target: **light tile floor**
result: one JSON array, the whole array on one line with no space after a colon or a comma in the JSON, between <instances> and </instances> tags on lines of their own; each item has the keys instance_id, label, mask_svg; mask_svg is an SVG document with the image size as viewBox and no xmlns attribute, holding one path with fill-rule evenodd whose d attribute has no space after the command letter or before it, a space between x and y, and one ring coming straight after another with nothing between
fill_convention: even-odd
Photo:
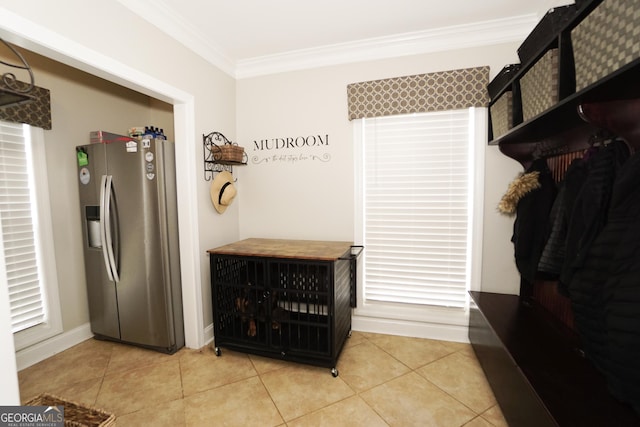
<instances>
[{"instance_id":1,"label":"light tile floor","mask_svg":"<svg viewBox=\"0 0 640 427\"><path fill-rule=\"evenodd\" d=\"M338 362L339 377L334 378L328 369L237 353L224 349L218 358L210 346L197 350L183 349L171 356L135 347L91 339L19 372L21 399L25 402L44 392L116 414L118 426L321 426L411 426L476 427L507 426L470 345L458 343L366 333L352 332Z\"/></svg>"}]
</instances>

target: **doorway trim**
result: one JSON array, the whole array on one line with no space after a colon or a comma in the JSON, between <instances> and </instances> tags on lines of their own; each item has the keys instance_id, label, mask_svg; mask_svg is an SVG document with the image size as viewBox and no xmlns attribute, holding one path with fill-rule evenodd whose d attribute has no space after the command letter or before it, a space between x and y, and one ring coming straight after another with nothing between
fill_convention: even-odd
<instances>
[{"instance_id":1,"label":"doorway trim","mask_svg":"<svg viewBox=\"0 0 640 427\"><path fill-rule=\"evenodd\" d=\"M198 222L196 180L197 160L191 142L195 140L195 108L193 95L108 56L60 35L4 8L0 7L0 36L11 43L62 63L171 104L174 106L174 122L175 144L185 148L176 150L176 175L180 177L177 184L179 241L181 264L182 291L185 335L185 345L190 348L199 348L205 345L201 285L201 262L199 254Z\"/></svg>"}]
</instances>

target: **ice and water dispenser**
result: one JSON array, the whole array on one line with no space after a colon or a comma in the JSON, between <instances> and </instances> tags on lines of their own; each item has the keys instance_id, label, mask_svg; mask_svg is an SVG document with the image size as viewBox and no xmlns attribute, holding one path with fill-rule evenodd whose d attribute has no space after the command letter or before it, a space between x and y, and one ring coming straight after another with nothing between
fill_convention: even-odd
<instances>
[{"instance_id":1,"label":"ice and water dispenser","mask_svg":"<svg viewBox=\"0 0 640 427\"><path fill-rule=\"evenodd\" d=\"M91 248L102 248L101 234L100 229L100 206L86 206L85 213L85 220L87 225L88 245Z\"/></svg>"}]
</instances>

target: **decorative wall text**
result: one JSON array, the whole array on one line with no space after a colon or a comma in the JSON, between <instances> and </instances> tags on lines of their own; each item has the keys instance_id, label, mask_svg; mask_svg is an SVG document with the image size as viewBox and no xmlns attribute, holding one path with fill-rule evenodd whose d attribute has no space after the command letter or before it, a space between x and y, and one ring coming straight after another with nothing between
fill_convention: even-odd
<instances>
[{"instance_id":1,"label":"decorative wall text","mask_svg":"<svg viewBox=\"0 0 640 427\"><path fill-rule=\"evenodd\" d=\"M317 149L328 148L329 144L329 134L321 135L315 135L277 138L254 140L252 148L253 153L250 157L253 164L264 164L283 163L294 164L302 162L314 161L327 162L331 161L331 155L326 152L319 153ZM287 151L295 151L292 153Z\"/></svg>"}]
</instances>

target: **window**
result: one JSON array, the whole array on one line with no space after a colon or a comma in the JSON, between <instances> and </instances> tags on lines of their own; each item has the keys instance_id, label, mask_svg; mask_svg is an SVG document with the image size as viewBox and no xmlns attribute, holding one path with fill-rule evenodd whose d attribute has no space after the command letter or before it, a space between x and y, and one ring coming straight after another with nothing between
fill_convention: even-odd
<instances>
[{"instance_id":1,"label":"window","mask_svg":"<svg viewBox=\"0 0 640 427\"><path fill-rule=\"evenodd\" d=\"M480 287L473 285L479 277L480 259L481 204L483 151L475 149L486 144L485 115L485 109L470 109L362 119L356 126L356 167L357 198L356 214L357 240L366 247L363 263L364 280L358 290L359 304L356 314L414 320L450 321L456 324L465 324L469 301L468 290Z\"/></svg>"},{"instance_id":2,"label":"window","mask_svg":"<svg viewBox=\"0 0 640 427\"><path fill-rule=\"evenodd\" d=\"M17 350L28 346L61 332L60 312L57 294L57 283L50 216L47 212L49 204L42 130L25 125L0 121L0 261L0 276L8 286L11 315L11 324Z\"/></svg>"}]
</instances>

